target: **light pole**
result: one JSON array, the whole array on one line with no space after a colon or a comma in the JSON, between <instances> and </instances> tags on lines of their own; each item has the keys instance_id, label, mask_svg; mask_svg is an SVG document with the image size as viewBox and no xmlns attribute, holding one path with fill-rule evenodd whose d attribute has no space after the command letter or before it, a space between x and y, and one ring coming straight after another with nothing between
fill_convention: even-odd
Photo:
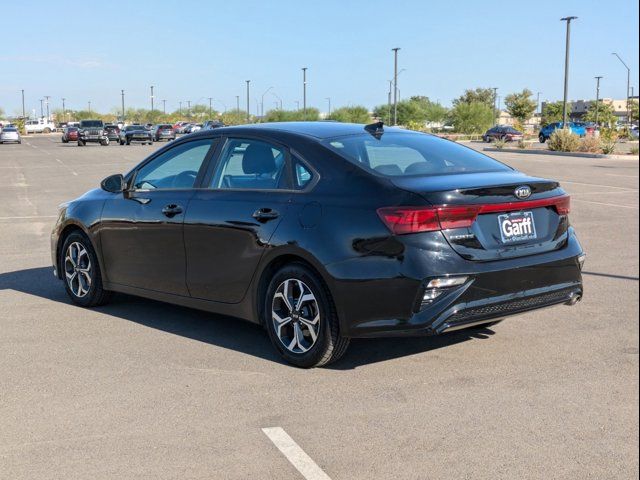
<instances>
[{"instance_id":1,"label":"light pole","mask_svg":"<svg viewBox=\"0 0 640 480\"><path fill-rule=\"evenodd\" d=\"M67 99L63 97L61 100L62 100L62 112L63 122L66 117L65 100Z\"/></svg>"},{"instance_id":2,"label":"light pole","mask_svg":"<svg viewBox=\"0 0 640 480\"><path fill-rule=\"evenodd\" d=\"M282 100L275 92L271 92L274 97L278 100L277 107L277 109L282 110Z\"/></svg>"},{"instance_id":3,"label":"light pole","mask_svg":"<svg viewBox=\"0 0 640 480\"><path fill-rule=\"evenodd\" d=\"M537 92L537 104L536 109L537 107L538 114L541 114L540 103L540 97L542 92Z\"/></svg>"},{"instance_id":4,"label":"light pole","mask_svg":"<svg viewBox=\"0 0 640 480\"><path fill-rule=\"evenodd\" d=\"M164 99L162 100L163 106L163 115L166 115L166 99Z\"/></svg>"},{"instance_id":5,"label":"light pole","mask_svg":"<svg viewBox=\"0 0 640 480\"><path fill-rule=\"evenodd\" d=\"M261 99L261 117L263 117L264 117L264 99L265 95L273 89L273 86L271 86L262 94ZM263 119L261 118L261 122Z\"/></svg>"},{"instance_id":6,"label":"light pole","mask_svg":"<svg viewBox=\"0 0 640 480\"><path fill-rule=\"evenodd\" d=\"M189 99L187 102L187 116L191 117L191 102Z\"/></svg>"},{"instance_id":7,"label":"light pole","mask_svg":"<svg viewBox=\"0 0 640 480\"><path fill-rule=\"evenodd\" d=\"M306 100L306 86L307 88L306 73L308 67L304 67L302 68L303 76L303 119L306 120L307 111Z\"/></svg>"},{"instance_id":8,"label":"light pole","mask_svg":"<svg viewBox=\"0 0 640 480\"><path fill-rule=\"evenodd\" d=\"M179 114L182 115L182 101L179 101Z\"/></svg>"},{"instance_id":9,"label":"light pole","mask_svg":"<svg viewBox=\"0 0 640 480\"><path fill-rule=\"evenodd\" d=\"M236 95L236 110L239 114L240 110L240 96L238 95Z\"/></svg>"},{"instance_id":10,"label":"light pole","mask_svg":"<svg viewBox=\"0 0 640 480\"><path fill-rule=\"evenodd\" d=\"M91 101L88 101L88 111L90 115L91 112Z\"/></svg>"},{"instance_id":11,"label":"light pole","mask_svg":"<svg viewBox=\"0 0 640 480\"><path fill-rule=\"evenodd\" d=\"M22 106L22 117L24 120L25 116L25 104L24 89L21 90Z\"/></svg>"},{"instance_id":12,"label":"light pole","mask_svg":"<svg viewBox=\"0 0 640 480\"><path fill-rule=\"evenodd\" d=\"M209 103L209 116L211 119L212 115L212 103L213 99L212 97L208 97Z\"/></svg>"},{"instance_id":13,"label":"light pole","mask_svg":"<svg viewBox=\"0 0 640 480\"><path fill-rule=\"evenodd\" d=\"M154 108L154 87L153 84L150 88L151 94L150 93L151 107L151 113L153 112Z\"/></svg>"},{"instance_id":14,"label":"light pole","mask_svg":"<svg viewBox=\"0 0 640 480\"><path fill-rule=\"evenodd\" d=\"M126 122L125 121L125 93L123 89L121 91L121 101L122 119L122 123Z\"/></svg>"},{"instance_id":15,"label":"light pole","mask_svg":"<svg viewBox=\"0 0 640 480\"><path fill-rule=\"evenodd\" d=\"M47 121L48 123L50 119L49 102L50 96L45 96L45 103L47 115Z\"/></svg>"},{"instance_id":16,"label":"light pole","mask_svg":"<svg viewBox=\"0 0 640 480\"><path fill-rule=\"evenodd\" d=\"M600 82L603 77L604 76L596 76L595 78L597 82L596 89L596 102L595 119L596 129L598 128L599 122L598 124L599 110L599 100L600 86Z\"/></svg>"},{"instance_id":17,"label":"light pole","mask_svg":"<svg viewBox=\"0 0 640 480\"><path fill-rule=\"evenodd\" d=\"M393 80L394 78L393 84L394 88L393 97L393 125L397 125L397 91L398 63L398 51L401 49L398 47L391 49L394 53L394 75Z\"/></svg>"},{"instance_id":18,"label":"light pole","mask_svg":"<svg viewBox=\"0 0 640 480\"><path fill-rule=\"evenodd\" d=\"M498 87L492 87L493 92L494 108L494 120L496 120L496 125L499 124L499 120L500 116L498 111L497 100L498 98L497 93Z\"/></svg>"},{"instance_id":19,"label":"light pole","mask_svg":"<svg viewBox=\"0 0 640 480\"><path fill-rule=\"evenodd\" d=\"M246 114L246 120L248 124L250 121L250 80L246 80L246 107L247 105Z\"/></svg>"},{"instance_id":20,"label":"light pole","mask_svg":"<svg viewBox=\"0 0 640 480\"><path fill-rule=\"evenodd\" d=\"M331 97L326 97L326 99L328 102L328 116L331 116Z\"/></svg>"},{"instance_id":21,"label":"light pole","mask_svg":"<svg viewBox=\"0 0 640 480\"><path fill-rule=\"evenodd\" d=\"M565 17L560 20L566 22L566 37L565 60L564 85L563 104L563 128L567 128L567 110L568 88L569 65L570 51L570 29L571 21L576 19L579 17L573 16Z\"/></svg>"},{"instance_id":22,"label":"light pole","mask_svg":"<svg viewBox=\"0 0 640 480\"><path fill-rule=\"evenodd\" d=\"M45 117L44 116L44 112L43 105L44 100L42 99L40 99L41 113L41 118Z\"/></svg>"},{"instance_id":23,"label":"light pole","mask_svg":"<svg viewBox=\"0 0 640 480\"><path fill-rule=\"evenodd\" d=\"M630 123L630 103L629 99L630 85L630 69L627 65L618 54L614 52L612 55L615 55L624 66L627 70L627 80L626 95L627 119L627 123Z\"/></svg>"}]
</instances>

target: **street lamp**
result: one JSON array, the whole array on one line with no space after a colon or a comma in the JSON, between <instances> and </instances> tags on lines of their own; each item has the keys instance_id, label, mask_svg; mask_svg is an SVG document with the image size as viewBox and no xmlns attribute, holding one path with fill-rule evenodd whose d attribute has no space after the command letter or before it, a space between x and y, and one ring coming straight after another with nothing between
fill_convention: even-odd
<instances>
[{"instance_id":1,"label":"street lamp","mask_svg":"<svg viewBox=\"0 0 640 480\"><path fill-rule=\"evenodd\" d=\"M212 103L213 99L212 97L208 97L209 103L209 116L211 119L212 115Z\"/></svg>"},{"instance_id":2,"label":"street lamp","mask_svg":"<svg viewBox=\"0 0 640 480\"><path fill-rule=\"evenodd\" d=\"M397 88L398 66L398 51L401 49L398 47L391 49L394 53L394 79L393 86L394 84L393 101L393 125L397 125Z\"/></svg>"},{"instance_id":3,"label":"street lamp","mask_svg":"<svg viewBox=\"0 0 640 480\"><path fill-rule=\"evenodd\" d=\"M240 113L240 95L236 95L236 112Z\"/></svg>"},{"instance_id":4,"label":"street lamp","mask_svg":"<svg viewBox=\"0 0 640 480\"><path fill-rule=\"evenodd\" d=\"M62 100L62 117L63 121L64 121L66 117L65 102L66 98L63 97L61 100Z\"/></svg>"},{"instance_id":5,"label":"street lamp","mask_svg":"<svg viewBox=\"0 0 640 480\"><path fill-rule=\"evenodd\" d=\"M630 113L630 103L629 99L630 85L630 69L627 65L618 54L614 52L612 55L615 55L624 66L627 70L627 83L626 96L627 118L627 123L630 123L631 119L630 118L631 114Z\"/></svg>"},{"instance_id":6,"label":"street lamp","mask_svg":"<svg viewBox=\"0 0 640 480\"><path fill-rule=\"evenodd\" d=\"M537 106L538 114L541 114L540 101L540 97L542 92L537 92Z\"/></svg>"},{"instance_id":7,"label":"street lamp","mask_svg":"<svg viewBox=\"0 0 640 480\"><path fill-rule=\"evenodd\" d=\"M566 22L566 37L565 60L564 87L563 104L563 128L566 128L567 124L567 109L568 87L569 64L570 44L570 29L571 21L576 19L579 17L573 16L565 17L560 20Z\"/></svg>"},{"instance_id":8,"label":"street lamp","mask_svg":"<svg viewBox=\"0 0 640 480\"><path fill-rule=\"evenodd\" d=\"M596 129L598 126L599 106L599 104L600 82L603 77L604 76L596 76L595 78L597 82L596 89L596 102L595 119Z\"/></svg>"},{"instance_id":9,"label":"street lamp","mask_svg":"<svg viewBox=\"0 0 640 480\"><path fill-rule=\"evenodd\" d=\"M266 90L265 90L261 97L261 117L263 117L264 117L264 99L265 95L273 89L273 86L271 86ZM261 118L261 122L263 119Z\"/></svg>"},{"instance_id":10,"label":"street lamp","mask_svg":"<svg viewBox=\"0 0 640 480\"><path fill-rule=\"evenodd\" d=\"M278 105L277 109L282 110L282 100L275 92L271 92L274 97L278 100Z\"/></svg>"},{"instance_id":11,"label":"street lamp","mask_svg":"<svg viewBox=\"0 0 640 480\"><path fill-rule=\"evenodd\" d=\"M304 67L302 68L303 76L303 119L306 120L307 107L306 106L306 89L307 85L306 78L306 72L308 67Z\"/></svg>"},{"instance_id":12,"label":"street lamp","mask_svg":"<svg viewBox=\"0 0 640 480\"><path fill-rule=\"evenodd\" d=\"M151 94L150 93L151 107L151 113L153 112L154 108L154 87L153 84L150 88Z\"/></svg>"},{"instance_id":13,"label":"street lamp","mask_svg":"<svg viewBox=\"0 0 640 480\"><path fill-rule=\"evenodd\" d=\"M247 123L250 123L250 80L246 80L246 107L247 105L246 113L246 117Z\"/></svg>"},{"instance_id":14,"label":"street lamp","mask_svg":"<svg viewBox=\"0 0 640 480\"><path fill-rule=\"evenodd\" d=\"M49 102L50 96L45 96L45 101L47 116L47 121L48 123L50 119Z\"/></svg>"},{"instance_id":15,"label":"street lamp","mask_svg":"<svg viewBox=\"0 0 640 480\"><path fill-rule=\"evenodd\" d=\"M122 118L121 120L124 125L125 119L125 93L123 89L121 91L121 102L122 114Z\"/></svg>"},{"instance_id":16,"label":"street lamp","mask_svg":"<svg viewBox=\"0 0 640 480\"><path fill-rule=\"evenodd\" d=\"M328 116L331 116L331 97L326 97L326 99L328 102Z\"/></svg>"},{"instance_id":17,"label":"street lamp","mask_svg":"<svg viewBox=\"0 0 640 480\"><path fill-rule=\"evenodd\" d=\"M91 112L91 101L88 101L88 111L90 115Z\"/></svg>"},{"instance_id":18,"label":"street lamp","mask_svg":"<svg viewBox=\"0 0 640 480\"><path fill-rule=\"evenodd\" d=\"M494 120L496 120L496 125L498 125L500 120L500 115L498 109L497 100L498 98L497 93L498 87L492 87L493 92L494 108Z\"/></svg>"},{"instance_id":19,"label":"street lamp","mask_svg":"<svg viewBox=\"0 0 640 480\"><path fill-rule=\"evenodd\" d=\"M22 106L22 118L25 119L26 112L25 111L25 102L24 93L24 89L21 90Z\"/></svg>"},{"instance_id":20,"label":"street lamp","mask_svg":"<svg viewBox=\"0 0 640 480\"><path fill-rule=\"evenodd\" d=\"M44 116L44 112L43 105L44 100L42 99L40 99L41 114L41 118L45 117Z\"/></svg>"},{"instance_id":21,"label":"street lamp","mask_svg":"<svg viewBox=\"0 0 640 480\"><path fill-rule=\"evenodd\" d=\"M164 99L162 100L163 106L163 115L166 115L166 99Z\"/></svg>"}]
</instances>

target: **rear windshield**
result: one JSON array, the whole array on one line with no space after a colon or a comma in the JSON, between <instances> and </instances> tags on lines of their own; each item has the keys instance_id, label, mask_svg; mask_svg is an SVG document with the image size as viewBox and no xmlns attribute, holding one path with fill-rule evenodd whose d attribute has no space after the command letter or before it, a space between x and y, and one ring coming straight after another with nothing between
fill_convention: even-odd
<instances>
[{"instance_id":1,"label":"rear windshield","mask_svg":"<svg viewBox=\"0 0 640 480\"><path fill-rule=\"evenodd\" d=\"M5 132L16 132L17 130L16 128L12 127L6 127L2 130Z\"/></svg>"},{"instance_id":2,"label":"rear windshield","mask_svg":"<svg viewBox=\"0 0 640 480\"><path fill-rule=\"evenodd\" d=\"M395 132L386 132L379 139L369 134L340 137L324 140L325 145L351 162L377 174L388 176L434 175L491 172L508 171L512 169L503 164L474 150L432 135Z\"/></svg>"},{"instance_id":3,"label":"rear windshield","mask_svg":"<svg viewBox=\"0 0 640 480\"><path fill-rule=\"evenodd\" d=\"M103 122L99 120L89 120L85 121L81 121L80 126L84 128L97 127L103 127Z\"/></svg>"}]
</instances>

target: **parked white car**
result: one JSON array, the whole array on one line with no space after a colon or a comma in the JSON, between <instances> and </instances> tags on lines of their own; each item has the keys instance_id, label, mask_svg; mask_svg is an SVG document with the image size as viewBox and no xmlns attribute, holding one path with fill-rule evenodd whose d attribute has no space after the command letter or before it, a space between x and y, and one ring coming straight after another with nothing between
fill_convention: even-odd
<instances>
[{"instance_id":1,"label":"parked white car","mask_svg":"<svg viewBox=\"0 0 640 480\"><path fill-rule=\"evenodd\" d=\"M48 133L55 132L56 128L54 123L44 118L41 118L36 120L28 120L25 124L25 130L27 134L34 133Z\"/></svg>"}]
</instances>

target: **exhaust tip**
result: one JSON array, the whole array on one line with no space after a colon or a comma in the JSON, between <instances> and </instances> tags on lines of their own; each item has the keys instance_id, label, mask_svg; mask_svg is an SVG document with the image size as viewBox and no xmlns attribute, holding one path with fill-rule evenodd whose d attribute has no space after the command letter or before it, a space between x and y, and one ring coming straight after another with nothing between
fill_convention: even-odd
<instances>
[{"instance_id":1,"label":"exhaust tip","mask_svg":"<svg viewBox=\"0 0 640 480\"><path fill-rule=\"evenodd\" d=\"M583 295L575 293L571 293L571 294L565 305L572 306L581 301Z\"/></svg>"}]
</instances>

